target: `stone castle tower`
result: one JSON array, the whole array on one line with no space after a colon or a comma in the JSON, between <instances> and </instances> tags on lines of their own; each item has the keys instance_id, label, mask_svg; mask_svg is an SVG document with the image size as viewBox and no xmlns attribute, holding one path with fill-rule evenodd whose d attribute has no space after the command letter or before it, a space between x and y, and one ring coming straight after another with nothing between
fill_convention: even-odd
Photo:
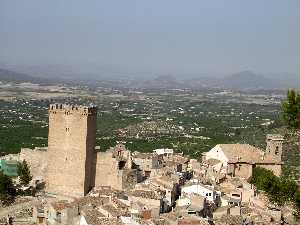
<instances>
[{"instance_id":1,"label":"stone castle tower","mask_svg":"<svg viewBox=\"0 0 300 225\"><path fill-rule=\"evenodd\" d=\"M277 161L281 161L283 146L284 137L282 135L272 134L268 134L266 138L267 147L266 148L266 153L272 156L273 158L279 160Z\"/></svg>"},{"instance_id":2,"label":"stone castle tower","mask_svg":"<svg viewBox=\"0 0 300 225\"><path fill-rule=\"evenodd\" d=\"M48 163L46 183L46 192L52 194L74 196L74 197L83 196L94 186L95 174L94 160L95 158L96 126L97 112L97 108L95 107L74 106L70 105L52 104L49 109L49 125L48 148Z\"/></svg>"}]
</instances>

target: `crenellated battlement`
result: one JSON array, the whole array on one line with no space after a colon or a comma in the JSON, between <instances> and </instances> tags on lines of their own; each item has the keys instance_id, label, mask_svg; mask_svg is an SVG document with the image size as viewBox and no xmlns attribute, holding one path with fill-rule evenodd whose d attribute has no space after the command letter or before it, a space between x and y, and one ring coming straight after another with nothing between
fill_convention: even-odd
<instances>
[{"instance_id":1,"label":"crenellated battlement","mask_svg":"<svg viewBox=\"0 0 300 225\"><path fill-rule=\"evenodd\" d=\"M60 104L50 104L49 108L49 112L52 113L62 113L62 112L66 114L79 113L85 115L83 114L89 115L93 115L97 114L97 107L95 106L86 106L78 105Z\"/></svg>"},{"instance_id":2,"label":"crenellated battlement","mask_svg":"<svg viewBox=\"0 0 300 225\"><path fill-rule=\"evenodd\" d=\"M268 141L272 141L270 140L277 141L284 141L284 137L282 135L278 134L267 134L266 138L267 140Z\"/></svg>"}]
</instances>

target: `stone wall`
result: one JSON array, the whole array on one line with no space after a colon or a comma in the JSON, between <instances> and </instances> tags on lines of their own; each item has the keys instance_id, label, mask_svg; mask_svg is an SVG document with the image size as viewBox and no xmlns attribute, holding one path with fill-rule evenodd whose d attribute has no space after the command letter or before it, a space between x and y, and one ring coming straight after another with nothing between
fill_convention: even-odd
<instances>
[{"instance_id":1,"label":"stone wall","mask_svg":"<svg viewBox=\"0 0 300 225\"><path fill-rule=\"evenodd\" d=\"M94 107L81 107L65 105L50 105L49 116L48 158L46 185L46 191L53 194L75 196L84 196L90 190L93 185L92 181L94 176L93 168L94 159L96 128L96 123L97 109Z\"/></svg>"},{"instance_id":2,"label":"stone wall","mask_svg":"<svg viewBox=\"0 0 300 225\"><path fill-rule=\"evenodd\" d=\"M47 168L47 148L36 148L34 149L22 148L19 157L20 162L21 161L25 160L29 166L30 168L31 175L33 176L33 180L44 180L46 176Z\"/></svg>"},{"instance_id":3,"label":"stone wall","mask_svg":"<svg viewBox=\"0 0 300 225\"><path fill-rule=\"evenodd\" d=\"M95 172L95 187L105 186L109 186L113 188L118 190L129 189L133 188L137 181L137 174L138 176L137 170L132 169L132 160L131 153L122 145L118 145L112 148L105 152L98 152L96 157Z\"/></svg>"},{"instance_id":4,"label":"stone wall","mask_svg":"<svg viewBox=\"0 0 300 225\"><path fill-rule=\"evenodd\" d=\"M245 163L242 163L238 164L234 164L234 176L241 177L247 179L251 177L252 175L253 166L254 165Z\"/></svg>"},{"instance_id":5,"label":"stone wall","mask_svg":"<svg viewBox=\"0 0 300 225\"><path fill-rule=\"evenodd\" d=\"M257 166L273 171L273 172L276 176L280 176L282 171L282 165L278 164L261 164L257 165Z\"/></svg>"},{"instance_id":6,"label":"stone wall","mask_svg":"<svg viewBox=\"0 0 300 225\"><path fill-rule=\"evenodd\" d=\"M95 183L95 187L106 186L110 186L115 189L120 190L122 190L122 186L123 170L119 170L118 162L116 158L113 158L113 152L108 151L110 152L98 152L97 155L96 172Z\"/></svg>"}]
</instances>

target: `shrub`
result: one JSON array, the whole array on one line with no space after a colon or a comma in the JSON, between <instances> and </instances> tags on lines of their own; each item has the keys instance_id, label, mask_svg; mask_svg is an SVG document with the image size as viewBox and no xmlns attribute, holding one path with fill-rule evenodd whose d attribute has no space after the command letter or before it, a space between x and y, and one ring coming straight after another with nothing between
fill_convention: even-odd
<instances>
[{"instance_id":1,"label":"shrub","mask_svg":"<svg viewBox=\"0 0 300 225\"><path fill-rule=\"evenodd\" d=\"M264 168L256 167L253 172L253 174L250 180L250 183L254 184L259 190L261 190L265 191L268 196L270 201L280 206L284 205L285 203L290 201L294 203L298 210L300 209L300 189L296 182L286 179L282 177L278 177L273 174L273 172L265 169Z\"/></svg>"}]
</instances>

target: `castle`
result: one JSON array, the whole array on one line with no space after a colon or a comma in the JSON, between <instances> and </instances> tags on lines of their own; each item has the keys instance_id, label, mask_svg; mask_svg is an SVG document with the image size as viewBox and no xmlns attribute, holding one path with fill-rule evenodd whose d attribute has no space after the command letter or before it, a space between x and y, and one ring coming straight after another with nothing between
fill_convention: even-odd
<instances>
[{"instance_id":1,"label":"castle","mask_svg":"<svg viewBox=\"0 0 300 225\"><path fill-rule=\"evenodd\" d=\"M132 183L134 181L134 173L131 169L131 161L130 154L123 146L119 146L115 149L111 149L106 153L99 152L97 153L95 149L96 141L97 107L76 106L60 104L51 104L49 110L49 130L47 160L46 185L46 192L50 194L66 196L71 196L78 197L86 195L94 186L111 186L116 189L122 189L126 184L129 176ZM113 174L119 176L109 176Z\"/></svg>"},{"instance_id":2,"label":"castle","mask_svg":"<svg viewBox=\"0 0 300 225\"><path fill-rule=\"evenodd\" d=\"M133 169L132 156L130 152L123 145L119 145L104 152L96 152L96 145L97 115L97 107L76 106L59 104L51 104L49 110L49 131L47 156L46 181L46 192L52 195L78 197L85 196L92 188L97 187L109 186L117 190L132 189L139 179L139 174L137 170ZM252 176L253 169L258 166L273 171L275 175L280 176L283 162L281 161L283 137L279 135L267 135L267 149L264 151L248 144L220 144L204 154L204 162L213 163L213 169L223 174L234 176L242 177L247 179Z\"/></svg>"}]
</instances>

